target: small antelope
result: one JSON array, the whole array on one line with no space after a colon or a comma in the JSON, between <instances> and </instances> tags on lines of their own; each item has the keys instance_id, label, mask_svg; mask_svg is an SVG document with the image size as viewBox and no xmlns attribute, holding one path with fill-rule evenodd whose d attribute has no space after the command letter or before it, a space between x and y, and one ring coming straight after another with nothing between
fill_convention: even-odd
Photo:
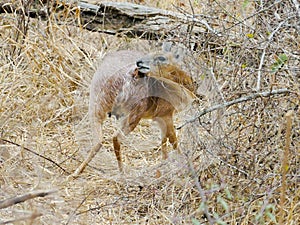
<instances>
[{"instance_id":1,"label":"small antelope","mask_svg":"<svg viewBox=\"0 0 300 225\"><path fill-rule=\"evenodd\" d=\"M146 56L140 52L125 50L112 53L108 55L103 59L102 63L92 79L90 94L90 100L89 111L92 125L95 129L98 141L102 142L102 125L107 116L114 115L117 119L121 118L121 131L114 135L113 140L114 151L117 159L119 170L123 171L120 143L120 138L125 135L129 134L138 124L141 119L151 119L158 122L161 132L161 146L163 159L167 159L167 152L166 148L167 140L172 144L174 149L177 149L178 143L173 123L173 115L175 111L179 111L183 109L192 102L194 89L192 78L181 69L178 62L180 55L174 55L168 48L163 53L153 54ZM90 155L94 154L91 150Z\"/></svg>"}]
</instances>

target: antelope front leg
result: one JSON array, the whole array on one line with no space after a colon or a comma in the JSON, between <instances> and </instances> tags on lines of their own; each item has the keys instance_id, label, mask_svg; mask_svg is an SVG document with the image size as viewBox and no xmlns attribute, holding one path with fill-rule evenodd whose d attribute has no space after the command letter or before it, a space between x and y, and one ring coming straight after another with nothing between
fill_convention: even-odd
<instances>
[{"instance_id":1,"label":"antelope front leg","mask_svg":"<svg viewBox=\"0 0 300 225\"><path fill-rule=\"evenodd\" d=\"M172 129L169 134L168 136L169 140L169 141L172 145L174 150L177 150L178 154L181 154L181 151L179 147L178 146L178 141L176 135L176 133L173 125L172 128L169 129Z\"/></svg>"},{"instance_id":2,"label":"antelope front leg","mask_svg":"<svg viewBox=\"0 0 300 225\"><path fill-rule=\"evenodd\" d=\"M162 153L162 159L165 160L168 158L167 147L167 139L166 134L163 134L162 137L161 147Z\"/></svg>"},{"instance_id":3,"label":"antelope front leg","mask_svg":"<svg viewBox=\"0 0 300 225\"><path fill-rule=\"evenodd\" d=\"M119 171L122 172L123 172L123 166L121 152L120 145L120 141L119 143L118 138L119 134L113 137L113 142L114 150L118 164Z\"/></svg>"},{"instance_id":4,"label":"antelope front leg","mask_svg":"<svg viewBox=\"0 0 300 225\"><path fill-rule=\"evenodd\" d=\"M135 109L130 113L128 118L123 121L121 131L122 129L122 132L113 137L113 142L114 150L118 164L118 165L120 172L124 173L123 167L121 150L120 141L119 141L123 135L124 136L128 135L131 131L133 131L138 124L141 119L143 110L141 110L141 107L138 107Z\"/></svg>"},{"instance_id":5,"label":"antelope front leg","mask_svg":"<svg viewBox=\"0 0 300 225\"><path fill-rule=\"evenodd\" d=\"M178 141L176 135L175 129L173 123L173 118L168 116L169 117L160 118L162 119L157 120L161 129L162 137L162 141L161 145L162 151L162 157L163 159L167 159L168 158L167 147L167 139L172 144L173 148L173 149L177 149L180 154L180 151L178 147Z\"/></svg>"},{"instance_id":6,"label":"antelope front leg","mask_svg":"<svg viewBox=\"0 0 300 225\"><path fill-rule=\"evenodd\" d=\"M167 147L168 133L168 129L169 125L167 124L171 121L166 117L167 118L161 117L157 117L159 118L155 118L155 122L156 120L160 128L161 132L161 143L162 159L164 159L164 160L168 158Z\"/></svg>"},{"instance_id":7,"label":"antelope front leg","mask_svg":"<svg viewBox=\"0 0 300 225\"><path fill-rule=\"evenodd\" d=\"M175 129L173 124L173 120L172 123L170 123L167 129L167 136L169 140L169 141L172 145L174 150L177 149L180 154L180 151L178 147L178 141L176 135Z\"/></svg>"}]
</instances>

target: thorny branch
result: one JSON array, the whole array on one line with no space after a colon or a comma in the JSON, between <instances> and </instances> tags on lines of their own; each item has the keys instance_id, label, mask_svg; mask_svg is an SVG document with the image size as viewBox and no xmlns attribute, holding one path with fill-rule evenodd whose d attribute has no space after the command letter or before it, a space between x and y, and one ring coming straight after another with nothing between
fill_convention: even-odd
<instances>
[{"instance_id":1,"label":"thorny branch","mask_svg":"<svg viewBox=\"0 0 300 225\"><path fill-rule=\"evenodd\" d=\"M19 196L10 198L0 201L0 209L6 208L15 204L17 204L25 201L31 199L38 197L44 197L57 191L55 190L50 190L48 191L36 191L32 192Z\"/></svg>"},{"instance_id":2,"label":"thorny branch","mask_svg":"<svg viewBox=\"0 0 300 225\"><path fill-rule=\"evenodd\" d=\"M286 20L278 24L278 26L274 30L267 38L267 43L266 41L265 45L263 49L263 52L260 59L260 62L258 70L257 84L256 89L258 91L260 90L261 82L261 77L262 69L265 57L266 51L266 50L268 47L276 32L278 32L278 31L281 27L286 21Z\"/></svg>"},{"instance_id":3,"label":"thorny branch","mask_svg":"<svg viewBox=\"0 0 300 225\"><path fill-rule=\"evenodd\" d=\"M251 95L246 96L221 104L215 105L209 108L205 109L197 114L194 118L187 120L183 124L178 127L177 128L178 131L180 129L189 123L195 122L197 119L206 114L213 111L231 106L232 105L247 101L260 97L268 97L272 95L276 95L281 94L290 93L290 90L289 90L285 88L283 89L281 89L269 91L255 93Z\"/></svg>"},{"instance_id":4,"label":"thorny branch","mask_svg":"<svg viewBox=\"0 0 300 225\"><path fill-rule=\"evenodd\" d=\"M202 207L203 212L207 219L209 223L210 224L214 224L214 222L208 210L207 203L207 199L203 189L197 175L193 165L192 165L191 161L187 158L188 165L195 183L197 189L201 197L202 203Z\"/></svg>"},{"instance_id":5,"label":"thorny branch","mask_svg":"<svg viewBox=\"0 0 300 225\"><path fill-rule=\"evenodd\" d=\"M1 141L17 146L24 149L25 150L29 152L34 154L35 155L40 157L50 162L62 170L64 173L69 174L71 173L68 172L62 167L57 163L51 159L38 153L37 153L30 149L26 147L22 146L21 145L16 143L12 141L1 138L0 139Z\"/></svg>"},{"instance_id":6,"label":"thorny branch","mask_svg":"<svg viewBox=\"0 0 300 225\"><path fill-rule=\"evenodd\" d=\"M287 181L286 179L289 166L289 160L290 150L292 131L292 123L293 111L288 111L285 116L286 120L286 138L284 150L282 158L281 173L282 176L281 181L281 185L280 204L280 215L279 223L280 225L284 224L283 219L285 216L284 209L284 205L286 198Z\"/></svg>"},{"instance_id":7,"label":"thorny branch","mask_svg":"<svg viewBox=\"0 0 300 225\"><path fill-rule=\"evenodd\" d=\"M33 213L29 216L19 218L10 220L2 221L1 220L0 225L11 224L16 224L18 222L25 222L23 221L28 220L32 221L36 218L41 216L44 214L35 212ZM29 222L29 224L33 224L31 223Z\"/></svg>"},{"instance_id":8,"label":"thorny branch","mask_svg":"<svg viewBox=\"0 0 300 225\"><path fill-rule=\"evenodd\" d=\"M296 10L298 14L299 19L300 17L300 5L298 1L296 0L292 0L292 1L295 6Z\"/></svg>"}]
</instances>

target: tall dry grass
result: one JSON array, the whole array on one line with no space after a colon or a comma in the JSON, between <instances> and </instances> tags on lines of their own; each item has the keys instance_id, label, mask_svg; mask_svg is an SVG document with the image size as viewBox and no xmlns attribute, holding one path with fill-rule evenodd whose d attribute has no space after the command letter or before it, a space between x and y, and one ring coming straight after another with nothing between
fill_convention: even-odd
<instances>
[{"instance_id":1,"label":"tall dry grass","mask_svg":"<svg viewBox=\"0 0 300 225\"><path fill-rule=\"evenodd\" d=\"M192 119L204 108L230 101L260 91L287 88L288 92L282 95L271 95L267 97L257 97L204 115L178 130L184 154L180 157L171 153L169 162L161 163L158 146L158 130L146 121L140 125L125 144L125 162L134 172L123 177L118 174L116 163L111 151L111 135L116 128L112 120L105 124L105 139L104 148L79 178L73 180L69 176L86 156L90 146L90 133L87 121L87 111L90 80L99 62L105 53L111 50L126 48L135 48L148 52L153 44L147 41L114 37L90 32L69 25L70 20L78 20L77 16L59 20L52 17L47 20L33 19L17 13L0 13L0 130L0 204L12 197L50 190L52 194L4 207L0 211L0 224L11 220L18 224L275 224L296 224L300 223L299 186L300 179L299 162L299 73L299 18L296 1L263 2L264 6L256 1L175 1L173 6L162 1L139 1L145 4L176 10L177 6L198 18L205 18L222 36L207 35L185 39L188 35L178 34L184 44L191 42L198 43L193 53L188 54L186 70L190 72L199 86L198 94L203 98L185 115L179 115L177 119L178 127L186 119ZM285 115L289 110L293 114L287 122ZM27 5L18 4L21 9Z\"/></svg>"}]
</instances>

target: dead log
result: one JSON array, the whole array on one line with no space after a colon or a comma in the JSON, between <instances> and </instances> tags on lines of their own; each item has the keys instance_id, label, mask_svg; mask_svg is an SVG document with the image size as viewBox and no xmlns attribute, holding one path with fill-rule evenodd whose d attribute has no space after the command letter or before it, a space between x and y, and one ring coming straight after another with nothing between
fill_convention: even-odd
<instances>
[{"instance_id":1,"label":"dead log","mask_svg":"<svg viewBox=\"0 0 300 225\"><path fill-rule=\"evenodd\" d=\"M27 6L20 6L13 0L5 0L0 5L0 13L23 13L30 17L38 17L44 19L54 16L59 20L73 17L73 19L67 21L72 25L81 26L81 27L94 32L101 32L114 35L125 35L129 37L136 37L154 40L159 39L185 37L187 38L210 34L217 35L219 34L204 20L198 19L189 14L182 14L151 7L129 3L111 2L84 1L72 2L55 0L33 1L27 1Z\"/></svg>"},{"instance_id":2,"label":"dead log","mask_svg":"<svg viewBox=\"0 0 300 225\"><path fill-rule=\"evenodd\" d=\"M167 36L175 37L181 34L188 34L196 36L202 35L208 32L217 33L204 21L198 20L189 15L185 15L173 12L145 6L129 3L108 2L95 5L89 3L79 2L78 5L81 10L81 14L82 24L86 29L94 31L103 32L110 34L123 34L130 37L135 37L137 36L141 38L152 39L159 39Z\"/></svg>"}]
</instances>

